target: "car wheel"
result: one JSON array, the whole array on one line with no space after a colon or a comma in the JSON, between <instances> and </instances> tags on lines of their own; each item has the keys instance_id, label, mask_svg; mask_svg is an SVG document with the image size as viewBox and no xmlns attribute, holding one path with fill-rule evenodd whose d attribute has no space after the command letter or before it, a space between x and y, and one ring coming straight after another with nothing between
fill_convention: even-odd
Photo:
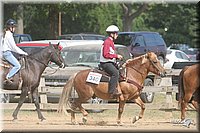
<instances>
[{"instance_id":1,"label":"car wheel","mask_svg":"<svg viewBox=\"0 0 200 133\"><path fill-rule=\"evenodd\" d=\"M158 56L158 60L159 60L161 65L164 66L164 58L162 56Z\"/></svg>"},{"instance_id":2,"label":"car wheel","mask_svg":"<svg viewBox=\"0 0 200 133\"><path fill-rule=\"evenodd\" d=\"M142 92L140 96L143 102L146 103L152 103L154 98L154 92ZM153 82L150 78L146 78L148 79L145 79L144 84L146 86L153 86Z\"/></svg>"},{"instance_id":3,"label":"car wheel","mask_svg":"<svg viewBox=\"0 0 200 133\"><path fill-rule=\"evenodd\" d=\"M10 101L10 95L8 94L0 94L0 103L9 103Z\"/></svg>"},{"instance_id":4,"label":"car wheel","mask_svg":"<svg viewBox=\"0 0 200 133\"><path fill-rule=\"evenodd\" d=\"M91 98L89 101L90 104L107 104L108 102L108 100L104 100L100 98L96 97L95 98ZM88 112L96 113L99 113L104 111L104 109L93 109Z\"/></svg>"}]
</instances>

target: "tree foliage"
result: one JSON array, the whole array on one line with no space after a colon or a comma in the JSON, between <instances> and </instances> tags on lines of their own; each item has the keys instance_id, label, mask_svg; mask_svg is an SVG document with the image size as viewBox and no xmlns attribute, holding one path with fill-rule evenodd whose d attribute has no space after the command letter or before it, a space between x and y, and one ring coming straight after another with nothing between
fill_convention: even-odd
<instances>
[{"instance_id":1,"label":"tree foliage","mask_svg":"<svg viewBox=\"0 0 200 133\"><path fill-rule=\"evenodd\" d=\"M163 36L167 43L167 45L174 43L186 43L195 46L196 38L197 34L196 30L197 26L196 18L197 14L196 11L196 7L194 3L189 4L179 3L174 4L170 3L161 4L149 3L120 3L114 2L116 3L65 3L43 4L44 3L36 4L23 4L23 16L18 15L20 14L18 8L19 4L7 3L9 4L4 4L4 22L10 18L17 19L23 17L24 29L24 33L31 34L34 40L45 39L56 39L58 32L58 13L61 12L62 16L62 34L75 33L89 33L106 34L105 31L106 27L112 24L116 24L120 29L122 31L152 31L159 32ZM167 31L163 30L167 28Z\"/></svg>"}]
</instances>

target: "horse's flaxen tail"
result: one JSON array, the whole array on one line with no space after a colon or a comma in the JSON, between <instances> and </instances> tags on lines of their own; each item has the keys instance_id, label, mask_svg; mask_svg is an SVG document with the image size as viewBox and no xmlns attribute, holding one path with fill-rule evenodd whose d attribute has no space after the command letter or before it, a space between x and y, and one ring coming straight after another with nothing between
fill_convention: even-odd
<instances>
[{"instance_id":1,"label":"horse's flaxen tail","mask_svg":"<svg viewBox=\"0 0 200 133\"><path fill-rule=\"evenodd\" d=\"M178 95L179 101L179 105L183 99L185 94L184 89L183 80L183 76L184 72L188 69L188 66L187 66L183 68L179 75L179 79L178 88L178 93L179 97Z\"/></svg>"},{"instance_id":2,"label":"horse's flaxen tail","mask_svg":"<svg viewBox=\"0 0 200 133\"><path fill-rule=\"evenodd\" d=\"M63 113L63 111L66 115L67 114L66 110L66 106L69 101L69 97L71 93L72 89L74 85L74 79L76 75L75 73L74 75L72 75L66 83L64 87L61 95L59 101L57 112L59 113Z\"/></svg>"}]
</instances>

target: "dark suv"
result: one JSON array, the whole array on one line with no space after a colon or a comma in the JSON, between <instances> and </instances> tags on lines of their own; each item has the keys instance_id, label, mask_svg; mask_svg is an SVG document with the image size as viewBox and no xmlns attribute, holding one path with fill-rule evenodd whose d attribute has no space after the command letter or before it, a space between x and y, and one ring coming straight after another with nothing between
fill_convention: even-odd
<instances>
[{"instance_id":1,"label":"dark suv","mask_svg":"<svg viewBox=\"0 0 200 133\"><path fill-rule=\"evenodd\" d=\"M165 60L165 58L167 50L166 44L162 37L159 33L155 32L152 32L143 31L139 32L120 32L118 33L118 37L115 43L120 44L127 46L129 51L133 57L136 57L146 53L146 52L151 51L157 54L159 61L160 59L161 64L164 64Z\"/></svg>"}]
</instances>

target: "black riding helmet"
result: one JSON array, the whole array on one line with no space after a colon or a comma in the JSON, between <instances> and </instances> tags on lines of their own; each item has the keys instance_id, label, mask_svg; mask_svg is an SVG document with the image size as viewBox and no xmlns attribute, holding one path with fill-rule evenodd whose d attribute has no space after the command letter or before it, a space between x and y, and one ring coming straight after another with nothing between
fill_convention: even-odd
<instances>
[{"instance_id":1,"label":"black riding helmet","mask_svg":"<svg viewBox=\"0 0 200 133\"><path fill-rule=\"evenodd\" d=\"M17 25L16 21L12 19L8 19L10 20L7 20L6 25L6 27L9 27L7 28L12 27L16 27Z\"/></svg>"}]
</instances>

